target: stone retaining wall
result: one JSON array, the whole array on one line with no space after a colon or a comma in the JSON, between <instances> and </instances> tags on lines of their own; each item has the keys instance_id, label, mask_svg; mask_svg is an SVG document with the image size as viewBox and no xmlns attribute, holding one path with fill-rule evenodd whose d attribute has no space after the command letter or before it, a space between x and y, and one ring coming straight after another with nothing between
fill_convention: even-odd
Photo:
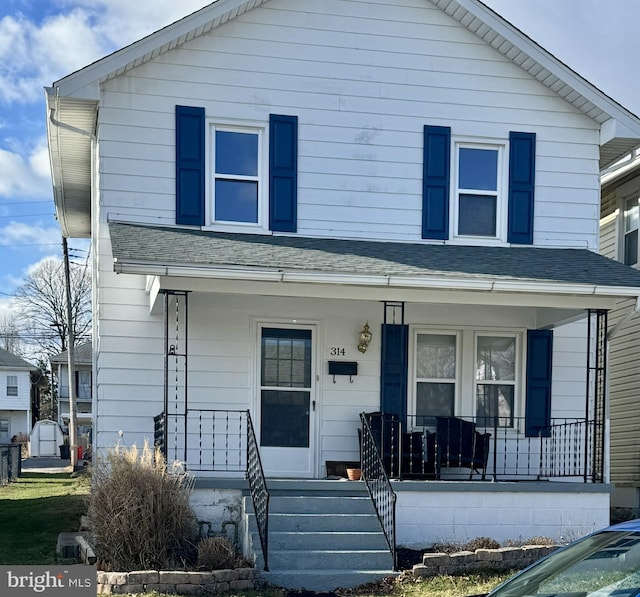
<instances>
[{"instance_id":1,"label":"stone retaining wall","mask_svg":"<svg viewBox=\"0 0 640 597\"><path fill-rule=\"evenodd\" d=\"M143 571L121 572L107 572L97 571L97 593L104 595L113 595L129 593L139 593L156 591L162 593L190 595L195 595L205 592L221 592L233 590L247 590L255 588L256 582L260 575L260 571L253 568L241 568L232 570L222 570L202 572L174 571Z\"/></svg>"},{"instance_id":2,"label":"stone retaining wall","mask_svg":"<svg viewBox=\"0 0 640 597\"><path fill-rule=\"evenodd\" d=\"M535 546L509 547L493 549L479 549L474 552L466 551L451 554L441 553L423 553L423 563L413 566L412 573L414 577L428 577L446 574L458 574L485 569L500 571L519 570L524 568L555 550L560 546Z\"/></svg>"}]
</instances>

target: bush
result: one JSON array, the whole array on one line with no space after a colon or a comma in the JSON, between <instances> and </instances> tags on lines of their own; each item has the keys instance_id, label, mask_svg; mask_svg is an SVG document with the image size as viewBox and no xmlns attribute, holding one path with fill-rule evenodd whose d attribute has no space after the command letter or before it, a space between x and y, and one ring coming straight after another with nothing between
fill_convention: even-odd
<instances>
[{"instance_id":1,"label":"bush","mask_svg":"<svg viewBox=\"0 0 640 597\"><path fill-rule=\"evenodd\" d=\"M154 452L146 442L141 452L134 446L127 448L119 445L109 450L105 459L100 459L95 463L92 476L92 489L89 500L88 515L99 561L103 569L121 571L184 567L194 562L196 552L197 520L189 502L193 486L193 478L184 472L168 471L164 458L158 449Z\"/></svg>"},{"instance_id":2,"label":"bush","mask_svg":"<svg viewBox=\"0 0 640 597\"><path fill-rule=\"evenodd\" d=\"M223 537L207 537L200 540L197 546L197 563L198 569L205 570L210 570L233 569L240 567L245 567L246 563L238 556L232 543L227 539Z\"/></svg>"}]
</instances>

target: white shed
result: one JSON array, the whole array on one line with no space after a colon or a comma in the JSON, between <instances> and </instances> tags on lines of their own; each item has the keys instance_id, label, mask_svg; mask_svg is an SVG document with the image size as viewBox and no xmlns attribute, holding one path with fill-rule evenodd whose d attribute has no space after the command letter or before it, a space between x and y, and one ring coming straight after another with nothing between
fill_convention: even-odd
<instances>
[{"instance_id":1,"label":"white shed","mask_svg":"<svg viewBox=\"0 0 640 597\"><path fill-rule=\"evenodd\" d=\"M64 444L64 435L61 428L57 422L49 420L42 420L36 422L30 434L30 455L33 457L52 457L59 456L59 445Z\"/></svg>"}]
</instances>

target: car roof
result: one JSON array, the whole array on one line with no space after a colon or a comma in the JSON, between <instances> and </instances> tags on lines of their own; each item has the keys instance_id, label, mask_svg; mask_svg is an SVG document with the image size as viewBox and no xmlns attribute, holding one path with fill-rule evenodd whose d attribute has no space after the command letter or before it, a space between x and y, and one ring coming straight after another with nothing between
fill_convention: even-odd
<instances>
[{"instance_id":1,"label":"car roof","mask_svg":"<svg viewBox=\"0 0 640 597\"><path fill-rule=\"evenodd\" d=\"M603 530L607 531L616 530L616 531L620 530L625 531L640 531L640 519L634 519L636 520L627 521L614 525Z\"/></svg>"}]
</instances>

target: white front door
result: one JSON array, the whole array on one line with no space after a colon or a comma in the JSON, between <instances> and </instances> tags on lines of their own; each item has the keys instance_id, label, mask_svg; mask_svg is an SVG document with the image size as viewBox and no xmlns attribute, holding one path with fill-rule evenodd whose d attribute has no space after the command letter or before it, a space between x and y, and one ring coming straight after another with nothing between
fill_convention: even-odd
<instances>
[{"instance_id":1,"label":"white front door","mask_svg":"<svg viewBox=\"0 0 640 597\"><path fill-rule=\"evenodd\" d=\"M259 390L258 401L258 438L263 467L267 476L300 477L310 477L314 476L315 415L316 411L314 357L314 328L310 326L302 327L289 327L266 324L260 327L258 377Z\"/></svg>"}]
</instances>

